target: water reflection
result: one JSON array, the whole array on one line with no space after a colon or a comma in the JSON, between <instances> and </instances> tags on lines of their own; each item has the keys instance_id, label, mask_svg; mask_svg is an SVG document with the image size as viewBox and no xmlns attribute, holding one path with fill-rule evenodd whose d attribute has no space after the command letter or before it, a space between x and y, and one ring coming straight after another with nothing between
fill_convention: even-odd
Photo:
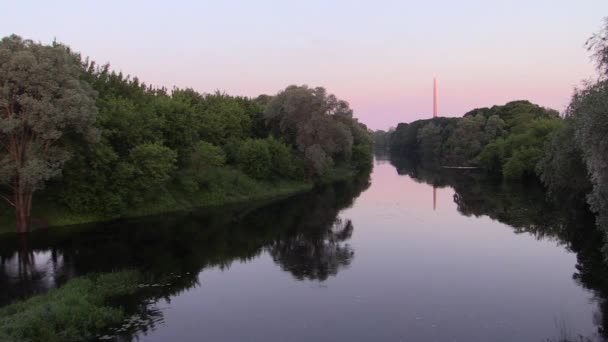
<instances>
[{"instance_id":1,"label":"water reflection","mask_svg":"<svg viewBox=\"0 0 608 342\"><path fill-rule=\"evenodd\" d=\"M401 175L407 175L417 181L441 188L449 186L455 190L453 199L461 215L478 217L486 216L512 227L516 234L528 233L539 239L549 239L555 241L568 250L576 253L577 263L572 277L580 285L592 291L595 300L598 304L598 309L594 316L594 323L601 338L608 340L608 270L601 251L604 245L602 234L596 229L594 217L588 210L585 203L569 203L557 202L547 197L541 186L537 183L511 184L489 179L482 172L475 170L455 170L430 168L410 160L389 158L391 163ZM564 341L574 338L567 333L567 328L565 322L555 322L561 331L560 335L568 336L558 339ZM590 339L580 336L574 340L586 341Z\"/></svg>"},{"instance_id":2,"label":"water reflection","mask_svg":"<svg viewBox=\"0 0 608 342\"><path fill-rule=\"evenodd\" d=\"M158 305L163 302L169 303L175 295L199 285L199 273L209 267L228 269L235 262L246 262L267 251L281 268L297 279L323 281L337 273L352 262L355 252L348 242L355 228L349 218L337 216L339 212L352 204L354 199L369 186L369 174L268 205L240 205L202 210L196 212L120 221L97 225L60 228L32 234L29 238L10 236L0 238L0 306L59 286L71 278L93 272L108 272L125 269L137 269L145 275L147 285L136 298L124 299L135 315L129 325L120 331L124 339L131 339L130 333L139 330L142 334L163 320Z\"/></svg>"},{"instance_id":3,"label":"water reflection","mask_svg":"<svg viewBox=\"0 0 608 342\"><path fill-rule=\"evenodd\" d=\"M373 188L359 196L370 185L367 176L273 204L254 207L240 205L160 217L117 222L96 226L48 230L23 241L11 237L0 239L0 302L5 303L53 288L80 274L128 269L140 270L146 279L136 296L120 299L133 315L119 330L107 333L128 342L139 339L148 341L245 340L335 340L544 341L549 335L560 341L574 340L603 339L608 328L608 272L601 255L602 238L593 226L593 217L577 205L547 201L539 184L510 185L486 179L483 174L470 170L436 170L406 161L393 160L376 163Z\"/></svg>"}]
</instances>

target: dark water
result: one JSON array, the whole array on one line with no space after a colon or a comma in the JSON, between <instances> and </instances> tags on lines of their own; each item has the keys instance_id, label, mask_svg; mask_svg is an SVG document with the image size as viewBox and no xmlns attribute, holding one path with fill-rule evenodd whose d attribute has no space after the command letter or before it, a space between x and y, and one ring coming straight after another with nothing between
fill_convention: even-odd
<instances>
[{"instance_id":1,"label":"dark water","mask_svg":"<svg viewBox=\"0 0 608 342\"><path fill-rule=\"evenodd\" d=\"M608 276L600 254L601 240L593 228L593 219L573 205L549 203L536 185L507 186L490 182L471 171L433 172L407 163L378 160L369 180L364 177L276 203L211 209L200 212L126 221L85 228L55 229L20 240L13 237L0 239L0 305L53 288L73 277L93 272L138 269L156 286L124 302L139 322L114 336L117 340L166 341L499 341L601 340L608 325Z\"/></svg>"}]
</instances>

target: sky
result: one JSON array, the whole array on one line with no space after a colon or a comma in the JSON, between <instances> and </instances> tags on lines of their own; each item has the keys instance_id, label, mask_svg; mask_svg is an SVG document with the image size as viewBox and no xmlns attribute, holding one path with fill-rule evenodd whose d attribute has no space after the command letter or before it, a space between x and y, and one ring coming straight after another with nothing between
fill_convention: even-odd
<instances>
[{"instance_id":1,"label":"sky","mask_svg":"<svg viewBox=\"0 0 608 342\"><path fill-rule=\"evenodd\" d=\"M575 87L596 75L594 66L584 46L585 41L601 27L603 18L608 16L608 0L563 0L355 1L286 1L257 0L253 1L126 1L51 1L5 0L0 11L0 36L15 34L47 44L57 39L99 63L110 63L112 68L137 77L148 84L168 87L191 87L201 92L223 91L233 95L256 96L260 94L274 94L291 84L321 86L350 103L357 118L373 129L386 129L398 124L432 116L432 78L437 77L439 116L460 116L471 109L525 99L564 112Z\"/></svg>"}]
</instances>

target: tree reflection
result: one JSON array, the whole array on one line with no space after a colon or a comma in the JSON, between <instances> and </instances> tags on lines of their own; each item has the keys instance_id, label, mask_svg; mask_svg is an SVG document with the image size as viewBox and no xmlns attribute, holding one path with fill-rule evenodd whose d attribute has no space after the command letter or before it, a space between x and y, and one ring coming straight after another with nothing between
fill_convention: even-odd
<instances>
[{"instance_id":1,"label":"tree reflection","mask_svg":"<svg viewBox=\"0 0 608 342\"><path fill-rule=\"evenodd\" d=\"M558 202L548 197L540 184L532 182L524 183L503 183L486 177L482 172L474 170L452 170L427 168L410 160L390 159L400 174L405 174L417 181L440 187L448 186L454 189L454 200L460 213L467 216L486 216L512 227L515 233L528 233L539 239L551 239L576 254L577 258L573 279L580 285L592 291L598 306L598 313L593 321L598 327L598 335L604 340L608 339L608 269L602 250L605 246L602 235L595 225L595 219L584 202ZM559 341L566 341L570 338L560 337ZM573 340L587 341L592 339L582 338Z\"/></svg>"},{"instance_id":2,"label":"tree reflection","mask_svg":"<svg viewBox=\"0 0 608 342\"><path fill-rule=\"evenodd\" d=\"M135 297L121 299L121 303L138 319L139 324L132 324L119 331L122 340L130 341L136 332L144 334L162 320L162 314L154 303L165 301L169 303L174 296L198 285L198 274L211 266L227 270L233 262L252 260L266 250L281 268L300 280L325 280L353 262L354 251L348 243L354 229L353 221L337 215L341 210L351 205L356 197L369 186L369 173L360 177L317 189L309 193L269 204L259 203L255 206L244 204L206 209L194 212L112 222L105 224L60 228L32 234L24 241L13 235L0 238L0 306L59 286L75 276L134 268L142 273L146 284L157 285L143 288Z\"/></svg>"},{"instance_id":3,"label":"tree reflection","mask_svg":"<svg viewBox=\"0 0 608 342\"><path fill-rule=\"evenodd\" d=\"M329 227L318 227L320 231L316 232L306 232L295 235L289 238L276 240L268 249L275 262L279 264L285 270L293 274L295 278L302 280L306 279L322 281L337 274L339 269L350 264L354 254L350 245L343 243L352 236L353 226L351 221L337 218Z\"/></svg>"}]
</instances>

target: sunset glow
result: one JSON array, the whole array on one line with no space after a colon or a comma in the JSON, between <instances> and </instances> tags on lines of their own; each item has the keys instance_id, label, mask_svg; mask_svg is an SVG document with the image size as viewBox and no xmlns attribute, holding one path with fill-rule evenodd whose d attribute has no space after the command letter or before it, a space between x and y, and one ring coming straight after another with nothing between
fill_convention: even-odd
<instances>
[{"instance_id":1,"label":"sunset glow","mask_svg":"<svg viewBox=\"0 0 608 342\"><path fill-rule=\"evenodd\" d=\"M252 96L275 93L289 84L303 84L326 87L329 91L350 102L360 120L375 129L385 129L405 121L432 116L432 81L437 76L440 91L439 116L459 116L473 108L524 99L563 111L575 86L593 75L593 66L584 47L585 40L599 28L602 17L608 13L608 2L601 0L586 1L584 6L572 1L467 1L408 2L398 1L331 1L284 2L278 1L175 2L138 1L126 2L110 1L100 3L71 1L57 2L10 1L4 4L0 17L0 35L4 36L14 33L36 41L49 42L55 39L71 46L100 63L109 62L116 69L138 77L147 83L168 87L192 87L198 91L209 92L219 89L230 94Z\"/></svg>"}]
</instances>

